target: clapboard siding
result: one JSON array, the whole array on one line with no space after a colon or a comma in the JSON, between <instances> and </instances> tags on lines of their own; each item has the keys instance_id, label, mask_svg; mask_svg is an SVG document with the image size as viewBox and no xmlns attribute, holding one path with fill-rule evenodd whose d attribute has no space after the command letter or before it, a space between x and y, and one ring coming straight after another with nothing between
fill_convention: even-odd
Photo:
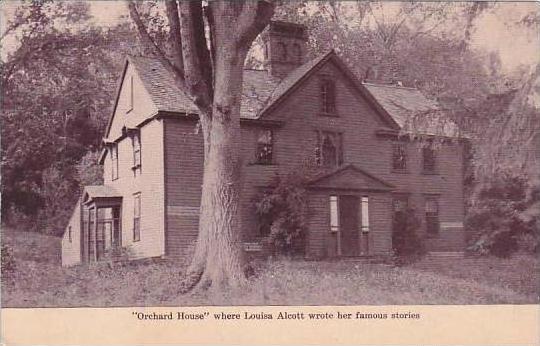
<instances>
[{"instance_id":1,"label":"clapboard siding","mask_svg":"<svg viewBox=\"0 0 540 346\"><path fill-rule=\"evenodd\" d=\"M105 158L104 167L104 174L106 178L106 184L115 188L122 197L122 246L131 249L133 258L157 257L164 254L165 241L164 236L164 219L165 215L164 204L164 177L163 128L162 121L154 120L140 128L141 148L141 173L135 175L133 169L133 148L131 138L127 137L118 141L118 164L119 168L118 179L111 180L111 165L110 154ZM137 192L141 194L141 236L139 241L134 241L133 232L134 204L134 196Z\"/></svg>"},{"instance_id":2,"label":"clapboard siding","mask_svg":"<svg viewBox=\"0 0 540 346\"><path fill-rule=\"evenodd\" d=\"M202 135L196 131L196 122L188 120L181 120L173 118L164 118L164 134L166 169L165 175L166 197L166 223L167 227L166 234L166 255L171 256L184 256L192 243L196 240L198 229L198 222L201 194L201 189L204 157Z\"/></svg>"},{"instance_id":3,"label":"clapboard siding","mask_svg":"<svg viewBox=\"0 0 540 346\"><path fill-rule=\"evenodd\" d=\"M274 129L274 165L264 166L254 164L257 136L261 127L243 124L241 132L242 137L243 183L240 218L244 240L259 240L253 200L278 172L283 174L297 170L306 162L313 160L317 141L316 130L335 131L343 134L343 156L346 163L355 165L377 177L395 186L395 192L407 192L410 196L410 202L417 210L419 217L424 218L425 195L439 195L440 223L453 226L442 229L438 236L426 240L430 250L462 250L464 245L464 231L460 224L464 219L462 177L462 146L456 143L444 143L437 150L438 175L427 175L422 173L421 143L412 141L407 143L408 156L407 173L392 172L392 139L376 136L377 130L388 127L381 117L337 68L330 62L312 77L302 82L267 118L283 121L284 126ZM201 191L203 163L203 146L201 133L197 133L195 121L180 117L167 117L164 122L166 172L165 177L167 212L167 248L170 255L183 254L196 240ZM312 257L333 256L335 237L329 231L328 193L312 192L309 199L310 211L306 255ZM370 193L370 226L369 245L371 254L389 254L391 250L392 214L392 193ZM320 80L330 76L336 81L337 99L337 117L320 116Z\"/></svg>"},{"instance_id":4,"label":"clapboard siding","mask_svg":"<svg viewBox=\"0 0 540 346\"><path fill-rule=\"evenodd\" d=\"M79 200L76 205L73 212L62 238L62 266L70 266L78 264L81 262L81 205ZM69 230L71 226L71 240Z\"/></svg>"}]
</instances>

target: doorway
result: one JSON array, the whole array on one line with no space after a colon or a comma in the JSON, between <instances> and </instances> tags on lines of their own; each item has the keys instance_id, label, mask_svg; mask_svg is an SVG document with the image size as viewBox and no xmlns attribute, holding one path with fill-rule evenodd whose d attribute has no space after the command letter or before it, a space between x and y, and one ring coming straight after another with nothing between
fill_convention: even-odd
<instances>
[{"instance_id":1,"label":"doorway","mask_svg":"<svg viewBox=\"0 0 540 346\"><path fill-rule=\"evenodd\" d=\"M339 198L339 225L340 223L339 231L341 255L347 257L360 255L359 246L359 200L358 196L342 195Z\"/></svg>"}]
</instances>

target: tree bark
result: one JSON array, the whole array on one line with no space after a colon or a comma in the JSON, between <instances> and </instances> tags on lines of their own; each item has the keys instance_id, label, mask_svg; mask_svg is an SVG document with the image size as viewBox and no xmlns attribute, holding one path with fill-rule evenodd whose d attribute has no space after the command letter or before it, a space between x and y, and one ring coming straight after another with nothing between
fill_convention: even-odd
<instances>
[{"instance_id":1,"label":"tree bark","mask_svg":"<svg viewBox=\"0 0 540 346\"><path fill-rule=\"evenodd\" d=\"M184 2L180 1L176 10L173 4L167 5L167 14L171 27L171 36L181 42L182 58L178 57L176 64L166 61L164 55L151 39L137 12L134 1L130 3L130 11L142 38L153 48L156 54L170 70L178 74L175 79L179 85L191 98L198 107L204 143L204 166L198 237L193 257L181 289L186 292L195 285L219 290L228 287L240 287L245 283L240 216L240 198L242 187L240 113L244 60L253 41L269 22L273 14L274 4L270 1L210 1L204 11L200 1ZM209 30L205 36L204 16ZM180 44L175 46L177 54Z\"/></svg>"}]
</instances>

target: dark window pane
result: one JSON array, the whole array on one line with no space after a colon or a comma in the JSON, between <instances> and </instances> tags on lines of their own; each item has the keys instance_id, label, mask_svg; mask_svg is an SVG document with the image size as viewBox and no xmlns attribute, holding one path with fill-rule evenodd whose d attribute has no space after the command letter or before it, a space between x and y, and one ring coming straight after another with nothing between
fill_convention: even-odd
<instances>
[{"instance_id":1,"label":"dark window pane","mask_svg":"<svg viewBox=\"0 0 540 346\"><path fill-rule=\"evenodd\" d=\"M273 144L273 132L270 130L264 130L260 132L257 144L256 163L261 164L272 164Z\"/></svg>"},{"instance_id":2,"label":"dark window pane","mask_svg":"<svg viewBox=\"0 0 540 346\"><path fill-rule=\"evenodd\" d=\"M398 170L402 170L406 169L406 154L405 145L401 143L397 143L393 145L393 161L392 168Z\"/></svg>"},{"instance_id":3,"label":"dark window pane","mask_svg":"<svg viewBox=\"0 0 540 346\"><path fill-rule=\"evenodd\" d=\"M427 172L434 172L436 168L436 161L435 152L432 148L426 147L427 148L423 148L422 152L423 156L423 170Z\"/></svg>"}]
</instances>

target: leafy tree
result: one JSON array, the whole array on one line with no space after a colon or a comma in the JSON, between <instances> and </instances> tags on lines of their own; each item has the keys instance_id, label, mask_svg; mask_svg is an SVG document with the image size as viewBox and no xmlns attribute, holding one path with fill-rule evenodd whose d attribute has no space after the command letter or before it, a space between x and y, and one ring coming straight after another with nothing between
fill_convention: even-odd
<instances>
[{"instance_id":1,"label":"leafy tree","mask_svg":"<svg viewBox=\"0 0 540 346\"><path fill-rule=\"evenodd\" d=\"M241 164L239 152L240 124L240 101L244 62L253 41L269 22L274 12L274 3L269 1L206 2L198 1L165 1L170 46L169 55L150 34L147 28L149 23L142 18L134 1L129 3L130 14L138 30L141 40L173 75L178 86L188 95L199 110L199 121L202 129L204 144L204 167L199 232L194 256L184 285L189 289L198 282L201 287L210 286L214 288L242 285L245 281L240 247L238 211L241 187Z\"/></svg>"},{"instance_id":2,"label":"leafy tree","mask_svg":"<svg viewBox=\"0 0 540 346\"><path fill-rule=\"evenodd\" d=\"M123 53L133 48L134 37L125 25L110 29L97 28L89 24L88 4L81 2L36 1L18 4L0 37L6 53L0 63L1 69L2 145L2 221L6 223L14 215L25 216L27 220L34 220L34 228L49 227L41 225L51 216L54 220L54 233L58 233L67 214L60 217L56 210L62 208L72 210L71 203L79 192L73 168L89 149L94 151L100 145L101 137L112 103L110 96L114 91L114 81L120 68ZM61 197L56 195L57 191L47 185L53 177L59 184L63 176L70 186ZM61 198L59 206L53 207L49 203L55 197Z\"/></svg>"}]
</instances>

